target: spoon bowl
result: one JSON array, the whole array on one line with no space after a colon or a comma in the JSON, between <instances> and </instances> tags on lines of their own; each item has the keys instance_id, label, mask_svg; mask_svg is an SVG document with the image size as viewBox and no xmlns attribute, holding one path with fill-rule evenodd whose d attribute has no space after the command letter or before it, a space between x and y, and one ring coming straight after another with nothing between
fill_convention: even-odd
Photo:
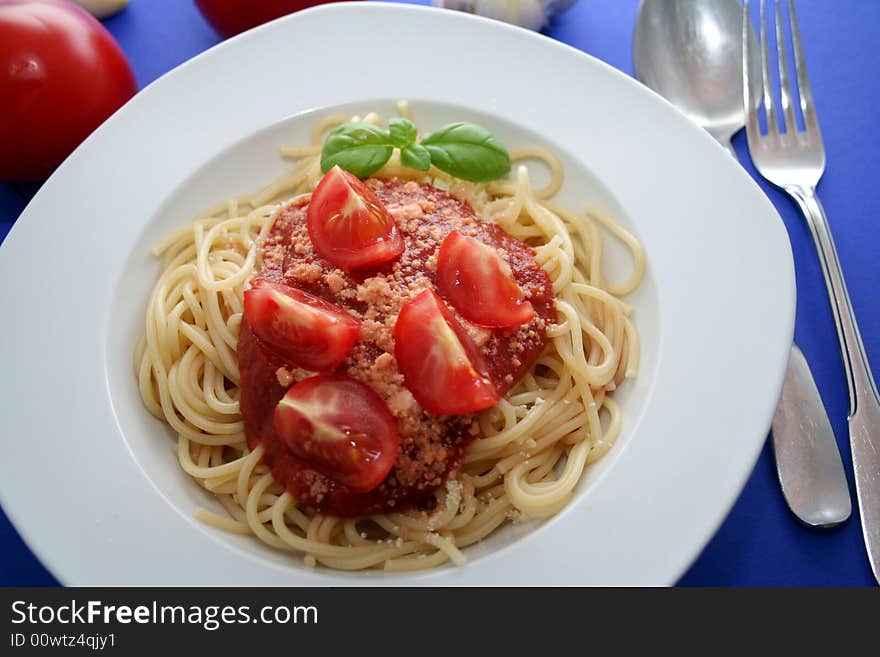
<instances>
[{"instance_id":1,"label":"spoon bowl","mask_svg":"<svg viewBox=\"0 0 880 657\"><path fill-rule=\"evenodd\" d=\"M738 0L642 0L636 25L633 56L637 79L667 99L730 150L730 138L746 124L742 90L742 40L743 8ZM750 80L760 80L760 64L754 56L750 61ZM762 92L759 86L753 89L756 98ZM753 32L749 38L757 39Z\"/></svg>"}]
</instances>

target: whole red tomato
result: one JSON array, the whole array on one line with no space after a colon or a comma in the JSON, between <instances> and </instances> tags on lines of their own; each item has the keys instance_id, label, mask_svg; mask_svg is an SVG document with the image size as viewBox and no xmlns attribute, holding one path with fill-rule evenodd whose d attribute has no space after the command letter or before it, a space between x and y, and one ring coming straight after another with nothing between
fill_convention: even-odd
<instances>
[{"instance_id":1,"label":"whole red tomato","mask_svg":"<svg viewBox=\"0 0 880 657\"><path fill-rule=\"evenodd\" d=\"M210 25L225 38L229 37L266 22L293 12L316 5L340 0L290 0L195 0L196 5Z\"/></svg>"},{"instance_id":2,"label":"whole red tomato","mask_svg":"<svg viewBox=\"0 0 880 657\"><path fill-rule=\"evenodd\" d=\"M47 177L79 143L137 91L136 81L125 57L115 40L101 24L81 8L63 0L0 0L0 180L10 181L35 180Z\"/></svg>"}]
</instances>

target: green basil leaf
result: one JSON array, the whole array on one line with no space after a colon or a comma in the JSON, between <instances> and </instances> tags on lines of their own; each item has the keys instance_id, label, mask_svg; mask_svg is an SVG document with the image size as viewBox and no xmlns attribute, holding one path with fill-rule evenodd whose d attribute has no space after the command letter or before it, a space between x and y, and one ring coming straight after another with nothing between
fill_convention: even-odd
<instances>
[{"instance_id":1,"label":"green basil leaf","mask_svg":"<svg viewBox=\"0 0 880 657\"><path fill-rule=\"evenodd\" d=\"M482 127L469 123L460 122L450 124L427 136L422 140L421 145L430 153L432 165L456 177L473 182L486 182L500 178L510 172L510 160L508 152L496 137Z\"/></svg>"},{"instance_id":2,"label":"green basil leaf","mask_svg":"<svg viewBox=\"0 0 880 657\"><path fill-rule=\"evenodd\" d=\"M406 167L422 171L426 171L430 168L431 162L431 157L429 153L423 146L416 144L410 144L401 148L400 157L401 164Z\"/></svg>"},{"instance_id":3,"label":"green basil leaf","mask_svg":"<svg viewBox=\"0 0 880 657\"><path fill-rule=\"evenodd\" d=\"M321 157L321 170L325 173L336 164L359 178L365 178L381 168L389 159L393 151L393 145L387 132L371 124L362 122L353 122L343 124L332 131L326 138Z\"/></svg>"},{"instance_id":4,"label":"green basil leaf","mask_svg":"<svg viewBox=\"0 0 880 657\"><path fill-rule=\"evenodd\" d=\"M404 118L395 117L390 120L388 125L391 142L397 147L402 149L406 146L415 143L417 136L417 130L415 125L410 121Z\"/></svg>"}]
</instances>

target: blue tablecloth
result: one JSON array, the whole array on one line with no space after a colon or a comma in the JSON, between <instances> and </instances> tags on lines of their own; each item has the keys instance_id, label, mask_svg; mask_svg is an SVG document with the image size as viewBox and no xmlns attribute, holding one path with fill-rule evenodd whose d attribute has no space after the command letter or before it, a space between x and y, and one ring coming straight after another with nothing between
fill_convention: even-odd
<instances>
[{"instance_id":1,"label":"blue tablecloth","mask_svg":"<svg viewBox=\"0 0 880 657\"><path fill-rule=\"evenodd\" d=\"M877 302L880 232L880 122L875 118L880 101L880 50L875 33L880 21L880 3L876 0L798 0L799 16L818 112L826 144L828 168L820 187L867 350L873 356L875 377L880 373L880 306ZM781 496L771 450L765 447L741 496L711 542L681 580L681 585L870 585L874 583L866 557L857 513L839 529L820 534L803 528L788 511ZM854 493L846 419L849 405L835 330L813 244L804 222L787 197L759 178L759 182L779 210L790 233L796 263L798 294L796 338L811 364L840 445L851 489ZM141 87L220 40L188 0L132 0L130 7L105 23L127 54ZM547 33L632 75L631 47L638 0L582 0L554 21ZM56 582L28 550L4 515L0 514L0 585L44 585ZM0 186L0 237L1 241L38 186ZM733 141L744 165L754 175L742 133ZM4 436L5 440L25 440L27 436ZM16 310L2 309L8 319ZM742 320L760 322L760 316Z\"/></svg>"}]
</instances>

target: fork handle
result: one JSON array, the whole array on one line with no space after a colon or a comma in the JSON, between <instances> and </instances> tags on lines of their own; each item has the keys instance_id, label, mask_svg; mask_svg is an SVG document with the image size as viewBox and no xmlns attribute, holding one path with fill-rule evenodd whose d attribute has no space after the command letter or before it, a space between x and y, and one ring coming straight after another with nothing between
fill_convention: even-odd
<instances>
[{"instance_id":1,"label":"fork handle","mask_svg":"<svg viewBox=\"0 0 880 657\"><path fill-rule=\"evenodd\" d=\"M816 245L830 299L839 338L850 398L849 433L862 528L874 576L880 582L880 399L867 357L826 215L814 187L790 186L785 188L797 203L806 218Z\"/></svg>"}]
</instances>

